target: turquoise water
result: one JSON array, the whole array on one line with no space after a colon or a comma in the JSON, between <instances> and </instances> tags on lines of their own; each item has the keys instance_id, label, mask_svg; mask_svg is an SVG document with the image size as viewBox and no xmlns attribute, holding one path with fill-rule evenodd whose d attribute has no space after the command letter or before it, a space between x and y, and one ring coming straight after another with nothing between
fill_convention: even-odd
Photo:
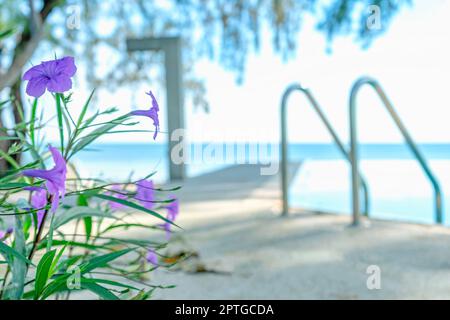
<instances>
[{"instance_id":1,"label":"turquoise water","mask_svg":"<svg viewBox=\"0 0 450 320\"><path fill-rule=\"evenodd\" d=\"M434 223L433 194L431 186L417 163L412 157L406 146L393 144L372 144L361 146L361 170L368 183L371 199L371 215L378 218L393 219L424 223ZM295 177L290 189L291 205L312 209L348 214L350 210L350 167L333 145L323 144L291 144L289 150L290 161L303 161L301 168ZM100 144L93 147L91 151L80 153L74 161L82 176L103 176L116 179L127 179L131 173L133 178L142 177L151 172L156 171L154 178L158 181L166 181L167 175L166 147L158 144ZM233 164L278 161L279 153L278 146L271 146L267 153L259 153L247 145L239 159L233 157L226 159L226 147L221 148L225 158L212 161L197 155L187 166L188 176L194 176L216 170ZM445 223L450 224L448 205L450 203L450 145L442 144L419 145L431 168L439 180L444 196ZM197 149L204 153L208 146L202 145ZM201 145L191 145L192 153L194 148Z\"/></svg>"},{"instance_id":2,"label":"turquoise water","mask_svg":"<svg viewBox=\"0 0 450 320\"><path fill-rule=\"evenodd\" d=\"M361 171L368 184L370 196L370 215L375 218L407 221L422 223L434 223L434 193L429 181L418 164L412 157L406 146L398 145L383 145L366 145L361 148ZM351 211L351 194L350 167L347 161L342 160L334 146L323 146L297 147L292 152L292 159L298 160L302 153L305 161L300 170L294 178L290 190L291 205L311 209L347 214ZM450 225L448 205L450 201L450 145L421 145L420 148L441 186L443 194L444 214L444 223Z\"/></svg>"}]
</instances>

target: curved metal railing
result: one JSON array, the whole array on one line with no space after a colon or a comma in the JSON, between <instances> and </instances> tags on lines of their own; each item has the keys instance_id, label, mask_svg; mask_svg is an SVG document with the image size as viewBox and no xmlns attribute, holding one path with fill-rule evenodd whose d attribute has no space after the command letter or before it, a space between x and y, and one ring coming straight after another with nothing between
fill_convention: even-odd
<instances>
[{"instance_id":1,"label":"curved metal railing","mask_svg":"<svg viewBox=\"0 0 450 320\"><path fill-rule=\"evenodd\" d=\"M435 198L435 222L441 224L443 220L442 205L442 193L438 182L412 138L388 99L385 93L376 80L368 77L362 77L353 86L351 91L349 105L350 133L350 141L351 145L350 154L350 160L352 164L352 188L353 224L356 225L359 223L359 204L359 184L360 182L358 178L359 174L359 160L356 123L356 96L360 88L366 84L371 86L376 92L385 106L390 115L399 129L412 153L418 161L431 183L434 190Z\"/></svg>"},{"instance_id":2,"label":"curved metal railing","mask_svg":"<svg viewBox=\"0 0 450 320\"><path fill-rule=\"evenodd\" d=\"M287 215L289 209L288 188L288 170L287 166L288 160L287 131L287 120L286 118L287 100L292 92L297 91L304 93L313 108L314 109L332 137L338 148L347 160L351 163L350 155L339 138L336 132L328 120L317 102L309 90L303 87L299 84L291 84L285 91L282 97L281 110L281 177L283 209L282 215ZM369 198L367 185L362 177L360 175L361 184L365 200L364 205L365 203L364 214L367 216L369 212Z\"/></svg>"}]
</instances>

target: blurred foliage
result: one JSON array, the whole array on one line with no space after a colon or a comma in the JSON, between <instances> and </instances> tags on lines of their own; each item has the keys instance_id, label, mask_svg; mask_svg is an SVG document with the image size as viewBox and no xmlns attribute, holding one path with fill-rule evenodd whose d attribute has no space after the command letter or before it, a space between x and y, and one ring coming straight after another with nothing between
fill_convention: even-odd
<instances>
[{"instance_id":1,"label":"blurred foliage","mask_svg":"<svg viewBox=\"0 0 450 320\"><path fill-rule=\"evenodd\" d=\"M181 35L185 43L184 60L187 70L185 79L188 97L197 105L208 107L204 98L205 84L193 74L192 67L195 61L204 57L219 61L222 66L236 73L238 82L243 79L246 61L250 53L259 50L262 39L270 38L274 49L284 59L293 58L298 44L300 27L308 14L316 21L318 30L324 33L330 43L337 35L352 35L365 47L377 36L386 30L393 15L410 0L331 0L327 1L305 0L165 0L154 1L134 0L125 1L97 0L58 0L52 6L52 11L47 19L45 42L52 51L58 47L62 53L83 56L88 66L87 81L94 86L106 85L110 88L126 85L130 86L147 81L161 73L154 70L161 62L161 55L144 51L126 55L125 38L133 37ZM29 14L29 0L0 0L0 30L11 28L17 31L15 38L2 46L1 69L7 68L22 33L28 28ZM370 30L366 22L371 13L368 9L372 4L380 7L382 29ZM36 9L42 8L47 1L34 1ZM47 47L43 42L39 48Z\"/></svg>"}]
</instances>

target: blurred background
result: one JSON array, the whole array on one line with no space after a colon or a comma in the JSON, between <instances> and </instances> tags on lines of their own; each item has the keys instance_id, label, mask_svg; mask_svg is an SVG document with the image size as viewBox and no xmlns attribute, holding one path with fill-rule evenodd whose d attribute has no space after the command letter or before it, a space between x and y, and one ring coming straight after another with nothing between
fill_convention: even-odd
<instances>
[{"instance_id":1,"label":"blurred background","mask_svg":"<svg viewBox=\"0 0 450 320\"><path fill-rule=\"evenodd\" d=\"M443 186L444 203L450 200L450 146L448 80L450 72L450 2L443 0L424 1L390 0L288 0L210 1L204 0L112 1L0 0L0 30L3 34L0 49L0 93L3 100L10 96L27 109L29 102L20 79L23 70L41 61L69 55L75 56L78 70L73 90L71 110L76 116L93 88L97 89L92 109L115 107L124 112L151 105L145 91L153 90L161 106L161 135L153 142L151 133L111 134L96 143L92 150L80 154L74 161L82 175L107 176L121 179L138 178L156 170L155 181L162 182L169 180L168 139L164 54L160 51L127 51L126 39L141 38L180 37L182 46L183 108L187 142L190 147L227 143L238 145L269 144L272 150L262 159L248 153L244 155L245 161L279 161L281 95L289 83L299 83L311 90L344 143L349 141L348 102L351 85L360 76L369 75L379 80ZM433 222L432 190L418 165L411 157L397 129L373 92L364 89L358 100L360 106L358 118L359 137L362 144L362 171L370 183L373 215L377 217L429 223ZM350 170L317 117L302 95L293 95L289 102L288 125L291 161L303 163L292 177L290 193L293 206L343 213L350 212ZM207 161L200 155L187 165L187 177L194 177L238 164L236 158ZM2 108L1 127L7 128L13 125L18 116L14 108ZM48 142L56 140L57 127L47 126L45 132ZM150 123L141 120L140 129L149 131ZM54 110L42 108L44 117L51 117ZM9 141L4 140L1 148L10 148Z\"/></svg>"}]
</instances>

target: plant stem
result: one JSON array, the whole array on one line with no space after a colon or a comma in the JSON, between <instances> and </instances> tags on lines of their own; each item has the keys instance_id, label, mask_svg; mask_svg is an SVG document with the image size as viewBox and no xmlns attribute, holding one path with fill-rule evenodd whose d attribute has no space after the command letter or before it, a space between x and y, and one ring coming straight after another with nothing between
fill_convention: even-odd
<instances>
[{"instance_id":1,"label":"plant stem","mask_svg":"<svg viewBox=\"0 0 450 320\"><path fill-rule=\"evenodd\" d=\"M0 300L2 299L6 284L7 278L10 272L10 268L8 264L7 270L6 270L2 285L2 287L0 293Z\"/></svg>"},{"instance_id":2,"label":"plant stem","mask_svg":"<svg viewBox=\"0 0 450 320\"><path fill-rule=\"evenodd\" d=\"M40 242L46 219L48 214L48 208L46 208L41 223L38 229L38 231L33 242L33 244L30 252L28 258L31 262L31 260L33 257L37 247L37 244ZM52 199L52 196L49 196L47 200L47 203L51 203Z\"/></svg>"},{"instance_id":3,"label":"plant stem","mask_svg":"<svg viewBox=\"0 0 450 320\"><path fill-rule=\"evenodd\" d=\"M61 152L64 153L64 135L63 118L61 104L61 95L58 93L55 94L56 101L56 105L58 122L60 136L61 148Z\"/></svg>"}]
</instances>

